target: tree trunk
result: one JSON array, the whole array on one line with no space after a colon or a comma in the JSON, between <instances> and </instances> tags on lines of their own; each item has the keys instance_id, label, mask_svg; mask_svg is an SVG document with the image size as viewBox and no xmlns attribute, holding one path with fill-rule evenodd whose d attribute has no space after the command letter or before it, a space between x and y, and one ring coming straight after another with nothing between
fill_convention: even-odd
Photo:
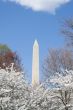
<instances>
[{"instance_id":1,"label":"tree trunk","mask_svg":"<svg viewBox=\"0 0 73 110\"><path fill-rule=\"evenodd\" d=\"M65 107L65 110L68 110L68 107Z\"/></svg>"}]
</instances>

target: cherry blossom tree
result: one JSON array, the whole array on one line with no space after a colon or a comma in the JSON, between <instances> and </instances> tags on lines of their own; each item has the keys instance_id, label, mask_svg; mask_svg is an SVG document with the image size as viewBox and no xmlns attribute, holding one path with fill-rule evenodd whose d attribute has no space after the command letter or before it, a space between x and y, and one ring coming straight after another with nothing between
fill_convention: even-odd
<instances>
[{"instance_id":1,"label":"cherry blossom tree","mask_svg":"<svg viewBox=\"0 0 73 110\"><path fill-rule=\"evenodd\" d=\"M23 104L23 103L26 104L29 96L29 94L28 90L29 92L28 85L25 81L23 74L24 73L16 72L13 68L13 63L11 67L12 68L8 67L10 68L7 67L6 69L0 69L0 109L3 110L18 110ZM10 71L8 70L10 69ZM25 100L25 103L24 102Z\"/></svg>"},{"instance_id":2,"label":"cherry blossom tree","mask_svg":"<svg viewBox=\"0 0 73 110\"><path fill-rule=\"evenodd\" d=\"M58 110L72 110L73 108L73 71L69 70L71 71L66 71L68 70L64 71L63 71L62 75L61 73L56 73L56 75L51 78L50 81L51 86L53 86L52 92L54 93L50 94L52 96L51 100L52 99L55 101L53 102L59 103L60 106L59 106ZM56 104L55 105L56 107ZM53 107L54 109L54 106Z\"/></svg>"},{"instance_id":3,"label":"cherry blossom tree","mask_svg":"<svg viewBox=\"0 0 73 110\"><path fill-rule=\"evenodd\" d=\"M71 70L67 71L67 70L61 72L63 73L57 73L52 76L48 79L47 80L36 87L34 87L30 84L28 84L24 77L23 72L18 72L14 70L14 64L13 64L5 69L0 69L0 110L72 110L73 108L73 71Z\"/></svg>"}]
</instances>

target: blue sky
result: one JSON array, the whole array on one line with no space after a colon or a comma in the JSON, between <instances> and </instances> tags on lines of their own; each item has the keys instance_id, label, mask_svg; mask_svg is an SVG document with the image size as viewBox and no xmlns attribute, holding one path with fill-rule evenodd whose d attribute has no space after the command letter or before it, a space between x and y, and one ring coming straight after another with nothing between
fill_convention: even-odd
<instances>
[{"instance_id":1,"label":"blue sky","mask_svg":"<svg viewBox=\"0 0 73 110\"><path fill-rule=\"evenodd\" d=\"M60 0L59 0L60 2L58 3L53 1L57 1L57 0L52 0L52 2L46 2L51 0L43 0L43 4L41 0L38 1L41 1L36 4L38 5L34 5L37 3L32 1L36 1L37 0L31 0L33 4L29 4L29 0L24 0L24 3L21 3L21 0L18 0L18 2L16 3L17 0L12 0L14 1L12 2L9 1L11 0L0 0L0 43L7 44L13 51L17 51L21 58L29 77L31 75L32 59L32 48L34 40L37 39L39 43L40 49L40 69L45 57L46 55L47 57L48 49L51 48L60 48L64 46L64 40L61 34L60 35L61 24L61 20L68 18L73 16L73 11L72 13L73 7L73 1L71 0L69 3L69 0L66 0L67 2L68 3L59 3L62 1ZM26 4L25 1L28 1ZM64 2L66 1L64 0L62 0ZM39 5L40 7L37 6Z\"/></svg>"}]
</instances>

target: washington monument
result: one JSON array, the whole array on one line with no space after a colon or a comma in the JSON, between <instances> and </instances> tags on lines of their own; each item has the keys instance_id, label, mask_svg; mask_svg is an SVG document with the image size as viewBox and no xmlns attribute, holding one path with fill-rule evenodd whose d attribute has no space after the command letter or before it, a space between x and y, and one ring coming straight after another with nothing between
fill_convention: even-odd
<instances>
[{"instance_id":1,"label":"washington monument","mask_svg":"<svg viewBox=\"0 0 73 110\"><path fill-rule=\"evenodd\" d=\"M37 41L36 39L33 46L33 50L32 63L32 85L35 86L33 85L38 85L39 83L39 46Z\"/></svg>"}]
</instances>

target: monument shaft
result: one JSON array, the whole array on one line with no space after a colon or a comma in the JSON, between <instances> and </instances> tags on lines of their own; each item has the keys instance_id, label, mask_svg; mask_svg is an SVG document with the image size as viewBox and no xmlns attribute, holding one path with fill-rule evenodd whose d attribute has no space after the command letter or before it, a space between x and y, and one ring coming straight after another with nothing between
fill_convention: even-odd
<instances>
[{"instance_id":1,"label":"monument shaft","mask_svg":"<svg viewBox=\"0 0 73 110\"><path fill-rule=\"evenodd\" d=\"M33 85L38 85L39 83L39 46L37 40L35 40L33 47L33 52L32 65L32 85L35 86Z\"/></svg>"}]
</instances>

